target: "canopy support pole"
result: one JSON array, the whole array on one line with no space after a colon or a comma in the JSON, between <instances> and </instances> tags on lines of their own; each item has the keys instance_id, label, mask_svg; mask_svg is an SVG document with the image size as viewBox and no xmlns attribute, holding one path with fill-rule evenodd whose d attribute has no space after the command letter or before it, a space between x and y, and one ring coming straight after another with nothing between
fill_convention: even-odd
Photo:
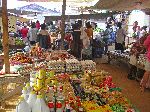
<instances>
[{"instance_id":1,"label":"canopy support pole","mask_svg":"<svg viewBox=\"0 0 150 112\"><path fill-rule=\"evenodd\" d=\"M61 25L61 48L63 51L64 47L64 43L65 33L65 18L66 4L66 0L63 0L62 11Z\"/></svg>"},{"instance_id":2,"label":"canopy support pole","mask_svg":"<svg viewBox=\"0 0 150 112\"><path fill-rule=\"evenodd\" d=\"M10 69L9 56L9 41L8 36L9 38L8 31L8 22L7 7L7 0L2 0L2 18L3 32L3 44L4 58L5 69L5 73L10 73Z\"/></svg>"}]
</instances>

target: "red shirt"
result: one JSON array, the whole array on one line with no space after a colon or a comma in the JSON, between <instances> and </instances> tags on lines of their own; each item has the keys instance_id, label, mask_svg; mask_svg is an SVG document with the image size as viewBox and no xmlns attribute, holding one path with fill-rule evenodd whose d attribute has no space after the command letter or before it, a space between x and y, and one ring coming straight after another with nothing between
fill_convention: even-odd
<instances>
[{"instance_id":1,"label":"red shirt","mask_svg":"<svg viewBox=\"0 0 150 112\"><path fill-rule=\"evenodd\" d=\"M22 38L26 38L28 33L28 30L30 29L26 28L22 28L21 30Z\"/></svg>"},{"instance_id":2,"label":"red shirt","mask_svg":"<svg viewBox=\"0 0 150 112\"><path fill-rule=\"evenodd\" d=\"M36 28L39 29L40 29L40 23L36 23Z\"/></svg>"},{"instance_id":3,"label":"red shirt","mask_svg":"<svg viewBox=\"0 0 150 112\"><path fill-rule=\"evenodd\" d=\"M65 40L69 42L72 41L71 36L71 34L66 34L65 36Z\"/></svg>"}]
</instances>

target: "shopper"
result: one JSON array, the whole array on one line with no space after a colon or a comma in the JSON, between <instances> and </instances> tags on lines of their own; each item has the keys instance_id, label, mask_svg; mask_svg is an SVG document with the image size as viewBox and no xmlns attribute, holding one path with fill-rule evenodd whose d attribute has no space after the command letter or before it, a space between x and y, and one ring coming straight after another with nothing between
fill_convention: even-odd
<instances>
[{"instance_id":1,"label":"shopper","mask_svg":"<svg viewBox=\"0 0 150 112\"><path fill-rule=\"evenodd\" d=\"M28 30L30 29L27 28L27 24L24 23L24 26L21 30L21 35L24 42L25 43L26 43L28 39L27 38Z\"/></svg>"},{"instance_id":2,"label":"shopper","mask_svg":"<svg viewBox=\"0 0 150 112\"><path fill-rule=\"evenodd\" d=\"M39 31L41 25L40 24L40 23L37 19L36 23L36 27Z\"/></svg>"},{"instance_id":3,"label":"shopper","mask_svg":"<svg viewBox=\"0 0 150 112\"><path fill-rule=\"evenodd\" d=\"M126 34L123 28L122 29L122 24L120 21L117 25L118 29L116 33L116 41L115 48L116 50L120 50L122 53L124 51L125 39Z\"/></svg>"},{"instance_id":4,"label":"shopper","mask_svg":"<svg viewBox=\"0 0 150 112\"><path fill-rule=\"evenodd\" d=\"M113 30L111 30L113 29L109 27L112 27L108 24L107 23L106 30L104 32L103 37L103 41L105 45L104 50L104 54L106 54L108 50L108 41L111 37L111 34Z\"/></svg>"},{"instance_id":5,"label":"shopper","mask_svg":"<svg viewBox=\"0 0 150 112\"><path fill-rule=\"evenodd\" d=\"M84 49L88 49L89 47L90 41L88 36L86 32L86 28L84 26L83 28L82 21L80 20L78 20L78 24L81 32L80 38L82 42L83 48Z\"/></svg>"},{"instance_id":6,"label":"shopper","mask_svg":"<svg viewBox=\"0 0 150 112\"><path fill-rule=\"evenodd\" d=\"M128 79L132 80L136 79L137 81L140 76L138 76L137 72L140 71L142 70L139 70L137 71L138 68L136 67L137 63L138 56L141 54L145 54L146 50L144 46L143 47L144 42L146 39L148 35L146 34L143 36L134 43L131 48L130 53L130 70L128 75Z\"/></svg>"},{"instance_id":7,"label":"shopper","mask_svg":"<svg viewBox=\"0 0 150 112\"><path fill-rule=\"evenodd\" d=\"M64 39L66 44L66 48L64 49L70 50L71 43L72 39L71 33L70 32L66 32L65 38Z\"/></svg>"},{"instance_id":8,"label":"shopper","mask_svg":"<svg viewBox=\"0 0 150 112\"><path fill-rule=\"evenodd\" d=\"M47 25L43 24L41 25L41 29L39 33L37 38L37 42L38 42L40 47L46 49L50 48L51 46L51 41L48 31L46 30L46 26Z\"/></svg>"},{"instance_id":9,"label":"shopper","mask_svg":"<svg viewBox=\"0 0 150 112\"><path fill-rule=\"evenodd\" d=\"M147 58L145 66L145 72L143 78L141 82L141 91L144 92L145 87L146 89L147 84L149 84L150 84L150 34L144 42L144 45L147 49L147 56L146 54ZM150 85L147 85L149 86L150 86Z\"/></svg>"},{"instance_id":10,"label":"shopper","mask_svg":"<svg viewBox=\"0 0 150 112\"><path fill-rule=\"evenodd\" d=\"M18 22L17 25L17 33L21 38L21 28L22 30L21 22Z\"/></svg>"},{"instance_id":11,"label":"shopper","mask_svg":"<svg viewBox=\"0 0 150 112\"><path fill-rule=\"evenodd\" d=\"M35 22L32 22L31 27L28 33L28 37L31 45L35 45L36 41L37 41L37 37L38 29L36 27Z\"/></svg>"},{"instance_id":12,"label":"shopper","mask_svg":"<svg viewBox=\"0 0 150 112\"><path fill-rule=\"evenodd\" d=\"M132 37L136 39L139 39L140 35L140 26L138 25L138 21L136 21L133 23L133 27L132 30L133 28L133 33Z\"/></svg>"},{"instance_id":13,"label":"shopper","mask_svg":"<svg viewBox=\"0 0 150 112\"><path fill-rule=\"evenodd\" d=\"M147 30L147 26L143 26L141 29L139 37L140 37L140 38L148 33Z\"/></svg>"},{"instance_id":14,"label":"shopper","mask_svg":"<svg viewBox=\"0 0 150 112\"><path fill-rule=\"evenodd\" d=\"M93 35L93 29L89 21L88 23L87 21L86 26L85 32L86 32L88 37L89 37L90 42L92 43Z\"/></svg>"},{"instance_id":15,"label":"shopper","mask_svg":"<svg viewBox=\"0 0 150 112\"><path fill-rule=\"evenodd\" d=\"M94 57L94 53L93 40L93 29L90 23L91 22L87 22L86 24L86 28L85 31L90 41L90 46L88 52L89 57L92 59ZM92 53L92 57L91 55Z\"/></svg>"},{"instance_id":16,"label":"shopper","mask_svg":"<svg viewBox=\"0 0 150 112\"><path fill-rule=\"evenodd\" d=\"M73 28L72 37L73 39L71 45L71 52L76 58L80 59L81 57L81 56L82 42L80 38L81 32L79 28L79 25L77 23L73 25L72 28Z\"/></svg>"}]
</instances>

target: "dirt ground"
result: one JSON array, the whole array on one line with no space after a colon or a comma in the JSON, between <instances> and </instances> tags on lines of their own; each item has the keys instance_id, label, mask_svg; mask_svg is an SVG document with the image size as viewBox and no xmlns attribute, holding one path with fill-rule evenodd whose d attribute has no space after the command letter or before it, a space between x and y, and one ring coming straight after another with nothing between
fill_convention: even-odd
<instances>
[{"instance_id":1,"label":"dirt ground","mask_svg":"<svg viewBox=\"0 0 150 112\"><path fill-rule=\"evenodd\" d=\"M123 89L123 93L131 102L133 104L141 111L139 112L150 112L150 90L147 90L143 93L142 94L139 88L140 88L139 82L135 81L131 80L133 81L127 79L128 67L126 65L122 64L118 65L114 64L102 64L102 60L103 61L105 60L97 59L95 61L97 64L97 70L103 70L107 71L111 74L113 78L113 82L114 82L120 87ZM4 109L0 109L0 112L15 112L16 105L18 101L19 96L16 96L5 103L8 105L6 107L4 111Z\"/></svg>"}]
</instances>

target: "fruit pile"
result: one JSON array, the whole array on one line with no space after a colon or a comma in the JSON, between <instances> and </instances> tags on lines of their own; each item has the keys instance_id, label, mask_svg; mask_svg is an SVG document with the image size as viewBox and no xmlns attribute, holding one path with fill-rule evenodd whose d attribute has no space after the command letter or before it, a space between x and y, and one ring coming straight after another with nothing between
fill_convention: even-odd
<instances>
[{"instance_id":1,"label":"fruit pile","mask_svg":"<svg viewBox=\"0 0 150 112\"><path fill-rule=\"evenodd\" d=\"M49 53L51 54L47 56L46 60L49 60L47 61L52 60L61 60L72 59L74 57L66 52L62 52L60 51L59 53L59 51L56 53L52 52L54 53Z\"/></svg>"},{"instance_id":2,"label":"fruit pile","mask_svg":"<svg viewBox=\"0 0 150 112\"><path fill-rule=\"evenodd\" d=\"M103 77L104 72L100 75L101 74L96 74L96 76L94 76L94 73L88 71L87 73L86 71L81 79L78 79L82 81L79 83L73 80L72 83L72 87L73 85L74 91L76 96L80 96L83 102L83 106L86 111L91 112L135 112L135 110L126 97L121 93L121 89L117 87L116 86L112 81L112 77L105 74ZM93 77L99 77L99 82L96 86Z\"/></svg>"},{"instance_id":3,"label":"fruit pile","mask_svg":"<svg viewBox=\"0 0 150 112\"><path fill-rule=\"evenodd\" d=\"M23 46L24 44L23 40L21 39L16 38L15 41L15 45L19 46Z\"/></svg>"},{"instance_id":4,"label":"fruit pile","mask_svg":"<svg viewBox=\"0 0 150 112\"><path fill-rule=\"evenodd\" d=\"M9 61L10 61L11 64L18 64L29 63L33 63L32 58L29 58L29 57L22 53L17 53L15 54L11 57Z\"/></svg>"}]
</instances>

